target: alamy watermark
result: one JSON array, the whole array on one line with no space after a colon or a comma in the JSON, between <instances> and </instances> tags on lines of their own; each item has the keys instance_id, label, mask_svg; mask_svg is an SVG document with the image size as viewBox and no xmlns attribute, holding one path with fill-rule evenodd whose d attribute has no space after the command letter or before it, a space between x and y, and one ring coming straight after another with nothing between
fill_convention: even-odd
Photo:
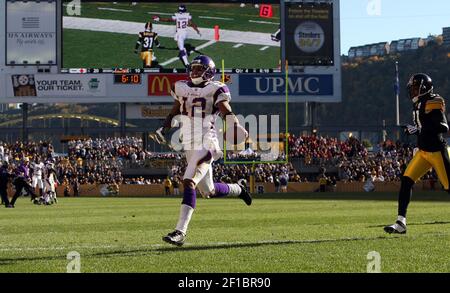
<instances>
[{"instance_id":1,"label":"alamy watermark","mask_svg":"<svg viewBox=\"0 0 450 293\"><path fill-rule=\"evenodd\" d=\"M214 150L218 152L229 151L243 151L249 148L253 150L257 150L261 155L261 161L267 161L276 160L280 155L280 120L279 115L250 115L246 116L240 115L235 116L239 122L247 131L248 138L242 137L242 133L234 127L235 123L234 117L228 115L225 121L218 119L216 115L208 115L204 116L201 111L194 111L194 117L189 117L185 115L177 115L172 120L172 127L178 129L171 134L169 141L170 147L175 151L199 150L203 149Z\"/></svg>"},{"instance_id":2,"label":"alamy watermark","mask_svg":"<svg viewBox=\"0 0 450 293\"><path fill-rule=\"evenodd\" d=\"M70 251L67 255L67 260L69 260L69 262L66 267L66 272L69 273L80 273L81 271L81 260L80 253L76 251Z\"/></svg>"},{"instance_id":3,"label":"alamy watermark","mask_svg":"<svg viewBox=\"0 0 450 293\"><path fill-rule=\"evenodd\" d=\"M381 256L379 252L375 251L372 251L367 254L367 260L369 261L367 264L367 273L381 273Z\"/></svg>"},{"instance_id":4,"label":"alamy watermark","mask_svg":"<svg viewBox=\"0 0 450 293\"><path fill-rule=\"evenodd\" d=\"M80 16L81 14L81 0L73 0L67 4L66 9L67 15L72 16Z\"/></svg>"},{"instance_id":5,"label":"alamy watermark","mask_svg":"<svg viewBox=\"0 0 450 293\"><path fill-rule=\"evenodd\" d=\"M382 0L368 0L368 3L366 7L367 14L370 16L381 16L382 10Z\"/></svg>"}]
</instances>

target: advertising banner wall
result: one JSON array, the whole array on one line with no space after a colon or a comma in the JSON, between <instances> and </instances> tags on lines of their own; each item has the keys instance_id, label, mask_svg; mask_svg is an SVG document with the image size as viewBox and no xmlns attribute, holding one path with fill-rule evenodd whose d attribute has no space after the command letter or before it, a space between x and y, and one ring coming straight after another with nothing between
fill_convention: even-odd
<instances>
[{"instance_id":1,"label":"advertising banner wall","mask_svg":"<svg viewBox=\"0 0 450 293\"><path fill-rule=\"evenodd\" d=\"M6 1L6 65L57 65L57 50L56 11L56 1Z\"/></svg>"},{"instance_id":2,"label":"advertising banner wall","mask_svg":"<svg viewBox=\"0 0 450 293\"><path fill-rule=\"evenodd\" d=\"M132 104L127 104L126 112L128 119L162 119L166 118L172 109L172 105L152 105Z\"/></svg>"},{"instance_id":3,"label":"advertising banner wall","mask_svg":"<svg viewBox=\"0 0 450 293\"><path fill-rule=\"evenodd\" d=\"M139 83L118 83L114 74L14 74L6 76L6 97L0 97L0 102L7 103L19 103L24 102L41 103L137 103L154 106L163 103L168 103L172 104L174 100L170 93L172 85L177 81L187 79L186 74L177 74L141 74ZM229 74L225 75L226 84L229 88L233 103L285 103L286 78L282 73L267 74ZM340 79L331 72L329 74L301 73L293 73L288 75L288 98L290 103L310 101L324 103L341 101ZM132 105L127 112L136 119L156 118L165 116L168 109L143 107ZM221 75L217 75L215 80L222 80Z\"/></svg>"},{"instance_id":4,"label":"advertising banner wall","mask_svg":"<svg viewBox=\"0 0 450 293\"><path fill-rule=\"evenodd\" d=\"M14 96L32 96L43 97L76 96L80 97L91 96L106 96L105 76L79 75L68 75L30 74L28 75L12 75L12 81Z\"/></svg>"}]
</instances>

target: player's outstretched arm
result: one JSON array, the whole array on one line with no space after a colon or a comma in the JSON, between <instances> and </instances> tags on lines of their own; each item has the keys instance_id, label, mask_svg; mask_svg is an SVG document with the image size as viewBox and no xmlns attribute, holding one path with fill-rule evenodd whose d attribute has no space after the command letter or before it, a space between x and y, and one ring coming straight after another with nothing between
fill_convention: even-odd
<instances>
[{"instance_id":1,"label":"player's outstretched arm","mask_svg":"<svg viewBox=\"0 0 450 293\"><path fill-rule=\"evenodd\" d=\"M153 21L156 22L175 22L175 20L171 18L161 18L160 16L156 15L154 16L153 17Z\"/></svg>"},{"instance_id":2,"label":"player's outstretched arm","mask_svg":"<svg viewBox=\"0 0 450 293\"><path fill-rule=\"evenodd\" d=\"M156 136L155 138L159 144L164 144L166 143L165 134L170 130L171 126L172 119L176 116L180 114L180 109L181 103L177 100L175 100L175 101L172 108L170 113L169 114L166 118L161 127L156 130Z\"/></svg>"},{"instance_id":3,"label":"player's outstretched arm","mask_svg":"<svg viewBox=\"0 0 450 293\"><path fill-rule=\"evenodd\" d=\"M134 53L135 52L137 55L138 51L138 50L141 44L141 35L139 35L139 37L135 45Z\"/></svg>"},{"instance_id":4,"label":"player's outstretched arm","mask_svg":"<svg viewBox=\"0 0 450 293\"><path fill-rule=\"evenodd\" d=\"M197 34L201 36L201 34L198 28L198 27L194 22L190 21L189 22L189 26L191 26L197 33Z\"/></svg>"},{"instance_id":5,"label":"player's outstretched arm","mask_svg":"<svg viewBox=\"0 0 450 293\"><path fill-rule=\"evenodd\" d=\"M246 136L247 139L248 137L248 133L245 129L245 128L240 125L239 122L239 121L233 112L231 106L228 101L222 101L217 104L217 105L221 117L227 121L230 121L227 119L231 119L228 117L232 117L232 120L235 126L241 128L241 130L245 132Z\"/></svg>"}]
</instances>

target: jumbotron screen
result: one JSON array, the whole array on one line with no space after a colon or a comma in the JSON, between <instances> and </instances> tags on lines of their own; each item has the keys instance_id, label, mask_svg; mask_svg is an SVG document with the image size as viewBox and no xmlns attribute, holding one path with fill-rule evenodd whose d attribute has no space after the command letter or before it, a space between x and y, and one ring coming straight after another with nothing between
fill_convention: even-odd
<instances>
[{"instance_id":1,"label":"jumbotron screen","mask_svg":"<svg viewBox=\"0 0 450 293\"><path fill-rule=\"evenodd\" d=\"M196 55L205 54L213 58L217 68L221 68L223 59L225 69L245 68L258 69L278 69L280 62L280 4L247 3L212 3L208 2L202 3L169 1L147 2L99 2L81 1L80 13L72 13L65 1L63 9L63 36L62 40L63 64L62 68L136 68L183 69Z\"/></svg>"}]
</instances>

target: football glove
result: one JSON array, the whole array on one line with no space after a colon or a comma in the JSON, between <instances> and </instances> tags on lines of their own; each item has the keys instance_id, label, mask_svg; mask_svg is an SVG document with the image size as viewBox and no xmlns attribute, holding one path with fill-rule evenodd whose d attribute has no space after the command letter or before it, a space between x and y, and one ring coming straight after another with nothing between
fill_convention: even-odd
<instances>
[{"instance_id":1,"label":"football glove","mask_svg":"<svg viewBox=\"0 0 450 293\"><path fill-rule=\"evenodd\" d=\"M421 133L420 132L420 128L416 127L418 126L411 125L407 125L404 130L404 132L408 135L412 135Z\"/></svg>"},{"instance_id":2,"label":"football glove","mask_svg":"<svg viewBox=\"0 0 450 293\"><path fill-rule=\"evenodd\" d=\"M167 143L165 138L165 134L164 127L161 127L157 129L155 133L155 140L160 144L165 144Z\"/></svg>"}]
</instances>

